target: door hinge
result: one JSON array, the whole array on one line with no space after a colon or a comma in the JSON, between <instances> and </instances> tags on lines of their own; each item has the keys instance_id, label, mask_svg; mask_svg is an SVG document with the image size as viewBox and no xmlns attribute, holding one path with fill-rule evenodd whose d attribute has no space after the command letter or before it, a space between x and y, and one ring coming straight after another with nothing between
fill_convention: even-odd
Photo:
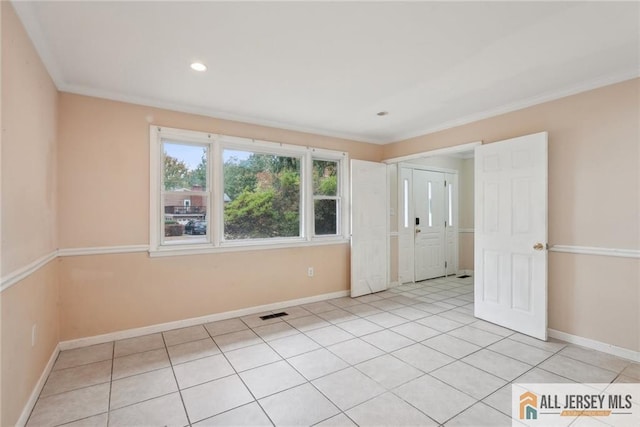
<instances>
[{"instance_id":1,"label":"door hinge","mask_svg":"<svg viewBox=\"0 0 640 427\"><path fill-rule=\"evenodd\" d=\"M447 268L448 264L446 260L445 263L445 268Z\"/></svg>"},{"instance_id":2,"label":"door hinge","mask_svg":"<svg viewBox=\"0 0 640 427\"><path fill-rule=\"evenodd\" d=\"M444 184L445 189L447 186L447 182L445 179Z\"/></svg>"}]
</instances>

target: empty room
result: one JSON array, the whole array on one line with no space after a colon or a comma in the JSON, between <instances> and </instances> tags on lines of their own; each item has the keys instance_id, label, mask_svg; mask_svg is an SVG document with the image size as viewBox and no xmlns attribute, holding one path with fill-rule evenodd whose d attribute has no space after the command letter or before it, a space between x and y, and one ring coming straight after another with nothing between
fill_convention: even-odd
<instances>
[{"instance_id":1,"label":"empty room","mask_svg":"<svg viewBox=\"0 0 640 427\"><path fill-rule=\"evenodd\" d=\"M0 208L0 426L640 426L640 2L383 2L53 1L1 1Z\"/></svg>"}]
</instances>

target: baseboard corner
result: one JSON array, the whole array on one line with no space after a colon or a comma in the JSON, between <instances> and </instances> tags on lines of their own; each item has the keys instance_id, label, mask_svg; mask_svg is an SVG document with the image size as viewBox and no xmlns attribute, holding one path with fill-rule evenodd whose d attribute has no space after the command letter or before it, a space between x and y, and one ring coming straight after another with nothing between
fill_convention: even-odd
<instances>
[{"instance_id":1,"label":"baseboard corner","mask_svg":"<svg viewBox=\"0 0 640 427\"><path fill-rule=\"evenodd\" d=\"M38 381L35 385L29 398L26 403L18 420L16 426L22 427L26 425L28 420L42 390L51 372L61 350L60 348L60 344L57 344L52 353Z\"/></svg>"}]
</instances>

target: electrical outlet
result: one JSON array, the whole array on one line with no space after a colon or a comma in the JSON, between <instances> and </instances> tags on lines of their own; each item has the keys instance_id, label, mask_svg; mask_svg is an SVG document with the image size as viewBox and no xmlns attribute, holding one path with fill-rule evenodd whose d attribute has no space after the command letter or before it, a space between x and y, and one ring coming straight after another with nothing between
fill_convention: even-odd
<instances>
[{"instance_id":1,"label":"electrical outlet","mask_svg":"<svg viewBox=\"0 0 640 427\"><path fill-rule=\"evenodd\" d=\"M36 342L36 339L37 325L35 324L32 325L31 337L31 341L32 347L35 346Z\"/></svg>"},{"instance_id":2,"label":"electrical outlet","mask_svg":"<svg viewBox=\"0 0 640 427\"><path fill-rule=\"evenodd\" d=\"M308 277L313 277L314 275L314 269L313 267L309 267L308 270Z\"/></svg>"}]
</instances>

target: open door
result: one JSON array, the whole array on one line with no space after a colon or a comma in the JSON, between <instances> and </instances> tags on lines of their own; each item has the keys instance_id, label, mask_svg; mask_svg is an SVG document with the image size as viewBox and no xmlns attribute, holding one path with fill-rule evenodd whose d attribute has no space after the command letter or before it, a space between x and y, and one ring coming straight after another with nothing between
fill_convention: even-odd
<instances>
[{"instance_id":1,"label":"open door","mask_svg":"<svg viewBox=\"0 0 640 427\"><path fill-rule=\"evenodd\" d=\"M475 147L475 316L488 321L543 340L547 338L547 132L535 134Z\"/></svg>"},{"instance_id":2,"label":"open door","mask_svg":"<svg viewBox=\"0 0 640 427\"><path fill-rule=\"evenodd\" d=\"M355 297L367 294L386 290L388 286L388 254L387 231L388 226L387 209L388 200L387 189L387 173L385 164L351 159L351 296Z\"/></svg>"}]
</instances>

